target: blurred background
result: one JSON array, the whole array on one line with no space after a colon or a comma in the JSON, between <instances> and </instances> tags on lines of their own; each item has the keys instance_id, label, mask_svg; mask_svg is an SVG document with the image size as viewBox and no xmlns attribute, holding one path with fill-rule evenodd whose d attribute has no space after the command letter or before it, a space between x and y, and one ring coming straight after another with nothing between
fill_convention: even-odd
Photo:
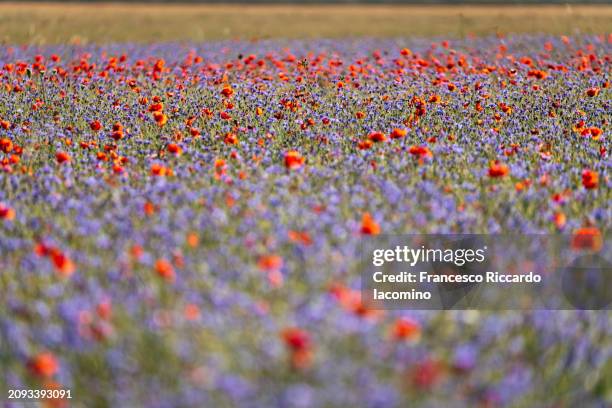
<instances>
[{"instance_id":1,"label":"blurred background","mask_svg":"<svg viewBox=\"0 0 612 408\"><path fill-rule=\"evenodd\" d=\"M517 33L578 34L609 33L612 26L612 8L607 0L579 0L561 4L554 1L538 2L529 0L496 2L485 0L474 0L467 4L456 0L434 1L373 0L350 2L343 0L327 2L317 2L310 0L288 1L231 1L139 2L129 1L108 3L87 1L77 2L0 2L0 41L5 44L33 44L135 42L180 41L203 41L233 39L300 38L377 37L428 37L432 36L459 37Z\"/></svg>"}]
</instances>

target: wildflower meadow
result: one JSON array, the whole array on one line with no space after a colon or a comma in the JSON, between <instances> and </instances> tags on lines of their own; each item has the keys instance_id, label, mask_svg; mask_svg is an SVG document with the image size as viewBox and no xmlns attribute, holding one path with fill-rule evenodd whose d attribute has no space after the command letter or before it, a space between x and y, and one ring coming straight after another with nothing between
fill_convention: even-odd
<instances>
[{"instance_id":1,"label":"wildflower meadow","mask_svg":"<svg viewBox=\"0 0 612 408\"><path fill-rule=\"evenodd\" d=\"M380 234L574 234L600 239L611 229L610 149L612 35L515 34L459 38L381 38L86 44L0 45L0 393L0 406L26 406L8 399L8 389L71 390L71 399L47 399L41 406L112 407L410 407L607 407L612 403L611 318L609 311L431 311L371 309L361 296L358 268L360 242Z\"/></svg>"}]
</instances>

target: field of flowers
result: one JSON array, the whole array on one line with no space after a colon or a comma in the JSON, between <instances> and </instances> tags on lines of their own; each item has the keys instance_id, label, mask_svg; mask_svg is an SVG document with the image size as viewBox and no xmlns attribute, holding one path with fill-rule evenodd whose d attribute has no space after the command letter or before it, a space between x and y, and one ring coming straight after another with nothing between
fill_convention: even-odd
<instances>
[{"instance_id":1,"label":"field of flowers","mask_svg":"<svg viewBox=\"0 0 612 408\"><path fill-rule=\"evenodd\" d=\"M605 235L611 227L609 160L612 36L517 36L456 40L323 40L91 46L0 47L0 401L6 401L7 389L63 388L73 391L70 403L55 401L51 406L124 407L193 407L208 406L281 407L343 406L512 407L605 407L612 403L612 317L608 311L464 312L371 310L361 299L357 265L361 240L381 233L548 233Z\"/></svg>"}]
</instances>

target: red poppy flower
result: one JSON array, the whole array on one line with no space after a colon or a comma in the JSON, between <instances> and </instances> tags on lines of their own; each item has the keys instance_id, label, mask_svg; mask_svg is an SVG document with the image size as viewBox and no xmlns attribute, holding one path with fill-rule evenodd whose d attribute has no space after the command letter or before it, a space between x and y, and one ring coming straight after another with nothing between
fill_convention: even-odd
<instances>
[{"instance_id":1,"label":"red poppy flower","mask_svg":"<svg viewBox=\"0 0 612 408\"><path fill-rule=\"evenodd\" d=\"M407 134L407 130L405 129L394 128L390 135L391 140L392 139L396 139L405 137Z\"/></svg>"},{"instance_id":2,"label":"red poppy flower","mask_svg":"<svg viewBox=\"0 0 612 408\"><path fill-rule=\"evenodd\" d=\"M197 233L192 232L187 234L186 241L189 246L193 248L197 247L199 243L199 237Z\"/></svg>"},{"instance_id":3,"label":"red poppy flower","mask_svg":"<svg viewBox=\"0 0 612 408\"><path fill-rule=\"evenodd\" d=\"M357 145L358 149L363 150L367 150L371 148L373 144L374 143L370 140L362 140L364 141L359 141Z\"/></svg>"},{"instance_id":4,"label":"red poppy flower","mask_svg":"<svg viewBox=\"0 0 612 408\"><path fill-rule=\"evenodd\" d=\"M71 259L62 252L56 249L51 251L51 259L58 274L61 276L66 278L71 276L74 272L76 268L74 264Z\"/></svg>"},{"instance_id":5,"label":"red poppy flower","mask_svg":"<svg viewBox=\"0 0 612 408\"><path fill-rule=\"evenodd\" d=\"M571 247L578 250L591 250L598 251L602 248L603 242L601 233L599 229L595 227L583 227L576 230L573 235L571 243Z\"/></svg>"},{"instance_id":6,"label":"red poppy flower","mask_svg":"<svg viewBox=\"0 0 612 408\"><path fill-rule=\"evenodd\" d=\"M599 177L598 173L587 169L583 171L582 176L582 185L587 189L595 189L598 187L599 181Z\"/></svg>"},{"instance_id":7,"label":"red poppy flower","mask_svg":"<svg viewBox=\"0 0 612 408\"><path fill-rule=\"evenodd\" d=\"M0 203L0 219L7 220L9 221L14 219L16 214L15 213L14 209L11 208L7 206L2 203Z\"/></svg>"},{"instance_id":8,"label":"red poppy flower","mask_svg":"<svg viewBox=\"0 0 612 408\"><path fill-rule=\"evenodd\" d=\"M414 146L410 147L409 152L411 155L416 156L420 158L429 158L433 157L433 153L430 150L430 149L424 146Z\"/></svg>"},{"instance_id":9,"label":"red poppy flower","mask_svg":"<svg viewBox=\"0 0 612 408\"><path fill-rule=\"evenodd\" d=\"M162 127L163 126L167 123L168 119L167 115L161 112L153 112L153 115L154 119L158 126Z\"/></svg>"},{"instance_id":10,"label":"red poppy flower","mask_svg":"<svg viewBox=\"0 0 612 408\"><path fill-rule=\"evenodd\" d=\"M371 132L368 136L368 140L372 141L373 142L382 142L386 141L386 136L385 134L381 132L375 131L376 132Z\"/></svg>"},{"instance_id":11,"label":"red poppy flower","mask_svg":"<svg viewBox=\"0 0 612 408\"><path fill-rule=\"evenodd\" d=\"M288 236L291 241L301 243L305 245L311 245L312 243L312 239L308 233L303 231L297 231L291 230L288 232Z\"/></svg>"},{"instance_id":12,"label":"red poppy flower","mask_svg":"<svg viewBox=\"0 0 612 408\"><path fill-rule=\"evenodd\" d=\"M374 220L370 214L366 212L363 214L361 224L361 233L365 235L378 235L381 231L379 224Z\"/></svg>"},{"instance_id":13,"label":"red poppy flower","mask_svg":"<svg viewBox=\"0 0 612 408\"><path fill-rule=\"evenodd\" d=\"M233 133L230 132L226 134L224 138L224 143L231 145L235 145L238 144L239 141L237 135Z\"/></svg>"},{"instance_id":14,"label":"red poppy flower","mask_svg":"<svg viewBox=\"0 0 612 408\"><path fill-rule=\"evenodd\" d=\"M13 149L13 144L11 140L7 138L3 138L1 139L0 140L0 150L5 153L10 153Z\"/></svg>"},{"instance_id":15,"label":"red poppy flower","mask_svg":"<svg viewBox=\"0 0 612 408\"><path fill-rule=\"evenodd\" d=\"M69 154L65 152L61 151L56 153L56 161L60 164L71 161L71 158Z\"/></svg>"},{"instance_id":16,"label":"red poppy flower","mask_svg":"<svg viewBox=\"0 0 612 408\"><path fill-rule=\"evenodd\" d=\"M309 334L304 330L296 327L292 327L286 329L282 331L281 335L287 347L294 351L297 351L307 349L311 347L311 340Z\"/></svg>"},{"instance_id":17,"label":"red poppy flower","mask_svg":"<svg viewBox=\"0 0 612 408\"><path fill-rule=\"evenodd\" d=\"M173 266L167 260L163 259L158 259L155 264L155 270L157 274L165 280L169 282L174 282L175 278L175 272Z\"/></svg>"},{"instance_id":18,"label":"red poppy flower","mask_svg":"<svg viewBox=\"0 0 612 408\"><path fill-rule=\"evenodd\" d=\"M415 339L419 337L421 332L421 327L419 323L409 318L400 318L395 321L391 331L391 335L393 339L398 341L405 340L411 340Z\"/></svg>"},{"instance_id":19,"label":"red poppy flower","mask_svg":"<svg viewBox=\"0 0 612 408\"><path fill-rule=\"evenodd\" d=\"M595 127L591 127L588 129L590 134L594 140L598 140L600 135L603 133L602 129Z\"/></svg>"},{"instance_id":20,"label":"red poppy flower","mask_svg":"<svg viewBox=\"0 0 612 408\"><path fill-rule=\"evenodd\" d=\"M228 98L231 97L234 93L234 91L231 86L227 85L225 85L220 93L224 96Z\"/></svg>"},{"instance_id":21,"label":"red poppy flower","mask_svg":"<svg viewBox=\"0 0 612 408\"><path fill-rule=\"evenodd\" d=\"M170 144L168 144L167 149L168 152L174 154L178 156L179 155L182 153L182 149L179 145L172 143Z\"/></svg>"},{"instance_id":22,"label":"red poppy flower","mask_svg":"<svg viewBox=\"0 0 612 408\"><path fill-rule=\"evenodd\" d=\"M297 369L303 369L308 367L312 362L312 342L309 333L302 329L295 327L285 329L281 333L281 337L290 353L291 361L292 366Z\"/></svg>"},{"instance_id":23,"label":"red poppy flower","mask_svg":"<svg viewBox=\"0 0 612 408\"><path fill-rule=\"evenodd\" d=\"M489 169L488 171L489 177L494 178L501 178L509 174L509 167L506 165L497 161L494 161L490 163Z\"/></svg>"},{"instance_id":24,"label":"red poppy flower","mask_svg":"<svg viewBox=\"0 0 612 408\"><path fill-rule=\"evenodd\" d=\"M553 221L555 225L558 229L562 229L565 226L567 219L566 215L562 212L561 213L560 211L555 213L553 217Z\"/></svg>"},{"instance_id":25,"label":"red poppy flower","mask_svg":"<svg viewBox=\"0 0 612 408\"><path fill-rule=\"evenodd\" d=\"M97 131L101 130L102 126L99 120L95 120L89 123L91 131Z\"/></svg>"},{"instance_id":26,"label":"red poppy flower","mask_svg":"<svg viewBox=\"0 0 612 408\"><path fill-rule=\"evenodd\" d=\"M192 303L185 305L184 311L184 315L187 321L194 321L200 318L201 314L200 310L198 306Z\"/></svg>"},{"instance_id":27,"label":"red poppy flower","mask_svg":"<svg viewBox=\"0 0 612 408\"><path fill-rule=\"evenodd\" d=\"M437 104L441 102L441 98L440 95L432 95L429 99L429 103L432 103Z\"/></svg>"},{"instance_id":28,"label":"red poppy flower","mask_svg":"<svg viewBox=\"0 0 612 408\"><path fill-rule=\"evenodd\" d=\"M149 112L162 112L164 107L163 103L159 102L161 103L155 103L150 105L148 109Z\"/></svg>"},{"instance_id":29,"label":"red poppy flower","mask_svg":"<svg viewBox=\"0 0 612 408\"><path fill-rule=\"evenodd\" d=\"M260 270L269 272L270 271L276 271L281 269L283 265L283 260L280 256L276 255L266 255L260 257L258 261L258 266Z\"/></svg>"},{"instance_id":30,"label":"red poppy flower","mask_svg":"<svg viewBox=\"0 0 612 408\"><path fill-rule=\"evenodd\" d=\"M156 176L172 176L173 172L171 168L169 168L159 165L161 164L154 163L151 167L151 175Z\"/></svg>"},{"instance_id":31,"label":"red poppy flower","mask_svg":"<svg viewBox=\"0 0 612 408\"><path fill-rule=\"evenodd\" d=\"M586 91L587 96L591 97L595 97L599 94L600 90L599 88L595 87L591 88Z\"/></svg>"},{"instance_id":32,"label":"red poppy flower","mask_svg":"<svg viewBox=\"0 0 612 408\"><path fill-rule=\"evenodd\" d=\"M417 364L412 371L410 376L412 384L419 389L430 389L438 383L442 376L443 372L443 366L439 362L429 359Z\"/></svg>"},{"instance_id":33,"label":"red poppy flower","mask_svg":"<svg viewBox=\"0 0 612 408\"><path fill-rule=\"evenodd\" d=\"M143 205L143 210L146 216L151 216L155 213L156 209L154 204L152 202L148 201Z\"/></svg>"},{"instance_id":34,"label":"red poppy flower","mask_svg":"<svg viewBox=\"0 0 612 408\"><path fill-rule=\"evenodd\" d=\"M33 374L39 377L46 378L50 378L54 376L59 370L59 364L57 360L53 354L49 352L43 352L38 354L31 358L28 362L28 366Z\"/></svg>"},{"instance_id":35,"label":"red poppy flower","mask_svg":"<svg viewBox=\"0 0 612 408\"><path fill-rule=\"evenodd\" d=\"M290 170L294 170L300 168L304 163L305 162L305 158L300 155L300 153L294 150L292 150L285 153L284 159L285 167Z\"/></svg>"}]
</instances>

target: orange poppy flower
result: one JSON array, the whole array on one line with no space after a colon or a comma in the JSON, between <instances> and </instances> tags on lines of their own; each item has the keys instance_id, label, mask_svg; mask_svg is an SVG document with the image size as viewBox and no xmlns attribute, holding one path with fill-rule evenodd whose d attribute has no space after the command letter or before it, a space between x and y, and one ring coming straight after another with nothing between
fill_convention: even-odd
<instances>
[{"instance_id":1,"label":"orange poppy flower","mask_svg":"<svg viewBox=\"0 0 612 408\"><path fill-rule=\"evenodd\" d=\"M287 347L293 351L297 351L307 349L311 347L311 340L309 334L305 330L295 327L285 328L281 333L281 336Z\"/></svg>"},{"instance_id":2,"label":"orange poppy flower","mask_svg":"<svg viewBox=\"0 0 612 408\"><path fill-rule=\"evenodd\" d=\"M148 107L148 111L151 112L162 112L164 108L164 107L163 103L162 104L161 102L152 104Z\"/></svg>"},{"instance_id":3,"label":"orange poppy flower","mask_svg":"<svg viewBox=\"0 0 612 408\"><path fill-rule=\"evenodd\" d=\"M154 119L158 126L162 127L167 123L168 119L167 115L161 112L153 112L153 115Z\"/></svg>"},{"instance_id":4,"label":"orange poppy flower","mask_svg":"<svg viewBox=\"0 0 612 408\"><path fill-rule=\"evenodd\" d=\"M421 331L421 327L419 323L412 319L408 318L400 318L395 321L391 330L391 335L392 339L397 341L410 340L414 340L420 338Z\"/></svg>"},{"instance_id":5,"label":"orange poppy flower","mask_svg":"<svg viewBox=\"0 0 612 408\"><path fill-rule=\"evenodd\" d=\"M11 208L7 206L2 203L0 203L0 219L6 220L10 221L14 219L16 214L14 210L14 209Z\"/></svg>"},{"instance_id":6,"label":"orange poppy flower","mask_svg":"<svg viewBox=\"0 0 612 408\"><path fill-rule=\"evenodd\" d=\"M231 145L235 145L238 144L239 140L236 134L229 132L224 137L224 143Z\"/></svg>"},{"instance_id":7,"label":"orange poppy flower","mask_svg":"<svg viewBox=\"0 0 612 408\"><path fill-rule=\"evenodd\" d=\"M594 140L598 140L602 133L603 133L602 129L595 127L591 127L588 129L590 134Z\"/></svg>"},{"instance_id":8,"label":"orange poppy flower","mask_svg":"<svg viewBox=\"0 0 612 408\"><path fill-rule=\"evenodd\" d=\"M288 232L288 236L291 241L301 243L308 246L312 244L312 239L308 233L303 231L297 231L291 230Z\"/></svg>"},{"instance_id":9,"label":"orange poppy flower","mask_svg":"<svg viewBox=\"0 0 612 408\"><path fill-rule=\"evenodd\" d=\"M371 132L368 136L368 140L372 141L373 142L382 142L386 141L386 136L385 134L381 132L375 131L376 132Z\"/></svg>"},{"instance_id":10,"label":"orange poppy flower","mask_svg":"<svg viewBox=\"0 0 612 408\"><path fill-rule=\"evenodd\" d=\"M363 150L367 150L371 148L373 144L374 143L370 140L362 140L364 141L359 141L357 145L358 149Z\"/></svg>"},{"instance_id":11,"label":"orange poppy flower","mask_svg":"<svg viewBox=\"0 0 612 408\"><path fill-rule=\"evenodd\" d=\"M397 139L405 137L407 134L407 130L405 129L404 129L397 128L393 129L390 135L390 138L393 139Z\"/></svg>"},{"instance_id":12,"label":"orange poppy flower","mask_svg":"<svg viewBox=\"0 0 612 408\"><path fill-rule=\"evenodd\" d=\"M169 282L174 282L175 278L175 272L173 266L166 260L161 258L156 261L155 266L156 273L165 280Z\"/></svg>"},{"instance_id":13,"label":"orange poppy flower","mask_svg":"<svg viewBox=\"0 0 612 408\"><path fill-rule=\"evenodd\" d=\"M61 151L56 153L56 161L60 164L71 161L71 158L69 154L65 152Z\"/></svg>"},{"instance_id":14,"label":"orange poppy flower","mask_svg":"<svg viewBox=\"0 0 612 408\"><path fill-rule=\"evenodd\" d=\"M363 213L361 224L361 233L365 235L378 235L381 231L379 224L374 220L370 214L371 213Z\"/></svg>"},{"instance_id":15,"label":"orange poppy flower","mask_svg":"<svg viewBox=\"0 0 612 408\"><path fill-rule=\"evenodd\" d=\"M424 146L414 146L410 147L409 152L411 155L416 156L420 158L429 158L433 157L433 154L430 149Z\"/></svg>"},{"instance_id":16,"label":"orange poppy flower","mask_svg":"<svg viewBox=\"0 0 612 408\"><path fill-rule=\"evenodd\" d=\"M258 266L260 270L265 271L276 271L281 269L283 265L283 260L280 256L276 255L264 255L259 258L258 262Z\"/></svg>"},{"instance_id":17,"label":"orange poppy flower","mask_svg":"<svg viewBox=\"0 0 612 408\"><path fill-rule=\"evenodd\" d=\"M99 120L95 120L89 123L91 131L97 131L101 130L102 126Z\"/></svg>"},{"instance_id":18,"label":"orange poppy flower","mask_svg":"<svg viewBox=\"0 0 612 408\"><path fill-rule=\"evenodd\" d=\"M187 321L194 321L200 318L201 314L200 310L198 306L192 303L185 305L184 311L184 315Z\"/></svg>"},{"instance_id":19,"label":"orange poppy flower","mask_svg":"<svg viewBox=\"0 0 612 408\"><path fill-rule=\"evenodd\" d=\"M494 178L501 178L509 174L509 167L506 165L497 161L494 161L490 163L490 164L488 172L489 177Z\"/></svg>"},{"instance_id":20,"label":"orange poppy flower","mask_svg":"<svg viewBox=\"0 0 612 408\"><path fill-rule=\"evenodd\" d=\"M13 144L11 140L7 138L4 138L0 139L0 150L4 152L5 153L10 153L13 149Z\"/></svg>"},{"instance_id":21,"label":"orange poppy flower","mask_svg":"<svg viewBox=\"0 0 612 408\"><path fill-rule=\"evenodd\" d=\"M302 167L306 159L300 155L300 153L294 150L292 150L285 153L284 160L285 167L290 170L294 170Z\"/></svg>"},{"instance_id":22,"label":"orange poppy flower","mask_svg":"<svg viewBox=\"0 0 612 408\"><path fill-rule=\"evenodd\" d=\"M572 236L571 247L578 250L591 250L598 251L602 248L603 242L601 233L599 229L595 227L584 227L576 230Z\"/></svg>"},{"instance_id":23,"label":"orange poppy flower","mask_svg":"<svg viewBox=\"0 0 612 408\"><path fill-rule=\"evenodd\" d=\"M563 212L559 211L555 213L553 217L553 221L555 225L558 229L562 229L565 225L567 220L567 218Z\"/></svg>"},{"instance_id":24,"label":"orange poppy flower","mask_svg":"<svg viewBox=\"0 0 612 408\"><path fill-rule=\"evenodd\" d=\"M200 130L199 129L194 127L190 127L189 130L191 136L196 137L200 136L201 134Z\"/></svg>"},{"instance_id":25,"label":"orange poppy flower","mask_svg":"<svg viewBox=\"0 0 612 408\"><path fill-rule=\"evenodd\" d=\"M144 252L143 248L139 245L135 244L130 249L130 254L133 259L134 257L134 260L138 260L143 256Z\"/></svg>"},{"instance_id":26,"label":"orange poppy flower","mask_svg":"<svg viewBox=\"0 0 612 408\"><path fill-rule=\"evenodd\" d=\"M115 140L119 140L123 138L124 136L123 126L119 123L115 123L113 126L113 130L111 134L111 137Z\"/></svg>"},{"instance_id":27,"label":"orange poppy flower","mask_svg":"<svg viewBox=\"0 0 612 408\"><path fill-rule=\"evenodd\" d=\"M432 95L429 99L429 103L432 103L437 104L441 102L441 98L440 95Z\"/></svg>"},{"instance_id":28,"label":"orange poppy flower","mask_svg":"<svg viewBox=\"0 0 612 408\"><path fill-rule=\"evenodd\" d=\"M0 128L1 126L4 130L8 130L11 126L11 123L9 121L5 120L1 120L0 123Z\"/></svg>"},{"instance_id":29,"label":"orange poppy flower","mask_svg":"<svg viewBox=\"0 0 612 408\"><path fill-rule=\"evenodd\" d=\"M228 98L232 96L234 93L234 91L231 86L227 85L225 85L222 90L221 93L223 96Z\"/></svg>"},{"instance_id":30,"label":"orange poppy flower","mask_svg":"<svg viewBox=\"0 0 612 408\"><path fill-rule=\"evenodd\" d=\"M171 168L166 167L159 165L161 164L154 163L151 167L151 175L156 176L172 176L173 172Z\"/></svg>"},{"instance_id":31,"label":"orange poppy flower","mask_svg":"<svg viewBox=\"0 0 612 408\"><path fill-rule=\"evenodd\" d=\"M33 374L39 377L46 378L50 378L54 376L59 370L59 364L55 356L50 352L43 352L38 354L31 358L28 362L28 367Z\"/></svg>"},{"instance_id":32,"label":"orange poppy flower","mask_svg":"<svg viewBox=\"0 0 612 408\"><path fill-rule=\"evenodd\" d=\"M170 144L168 144L167 149L168 152L174 154L178 156L182 153L182 149L179 145L172 143Z\"/></svg>"},{"instance_id":33,"label":"orange poppy flower","mask_svg":"<svg viewBox=\"0 0 612 408\"><path fill-rule=\"evenodd\" d=\"M586 92L587 96L591 97L595 97L599 94L600 90L599 88L595 87L591 88L589 88Z\"/></svg>"},{"instance_id":34,"label":"orange poppy flower","mask_svg":"<svg viewBox=\"0 0 612 408\"><path fill-rule=\"evenodd\" d=\"M74 272L76 268L74 264L71 259L62 252L58 250L53 250L51 253L51 259L55 267L58 274L63 277L70 277Z\"/></svg>"},{"instance_id":35,"label":"orange poppy flower","mask_svg":"<svg viewBox=\"0 0 612 408\"><path fill-rule=\"evenodd\" d=\"M412 385L420 389L429 390L439 382L443 374L443 366L440 362L428 359L415 365L411 372L410 377Z\"/></svg>"},{"instance_id":36,"label":"orange poppy flower","mask_svg":"<svg viewBox=\"0 0 612 408\"><path fill-rule=\"evenodd\" d=\"M152 216L155 212L156 211L155 206L152 202L148 201L144 204L143 209L143 210L146 216Z\"/></svg>"},{"instance_id":37,"label":"orange poppy flower","mask_svg":"<svg viewBox=\"0 0 612 408\"><path fill-rule=\"evenodd\" d=\"M193 248L197 247L199 243L199 238L198 234L197 234L193 232L187 234L186 241L189 246Z\"/></svg>"},{"instance_id":38,"label":"orange poppy flower","mask_svg":"<svg viewBox=\"0 0 612 408\"><path fill-rule=\"evenodd\" d=\"M292 366L297 369L304 369L311 365L312 361L312 342L309 334L305 330L295 327L285 329L281 333L281 337L290 353L291 361Z\"/></svg>"},{"instance_id":39,"label":"orange poppy flower","mask_svg":"<svg viewBox=\"0 0 612 408\"><path fill-rule=\"evenodd\" d=\"M598 187L599 181L599 177L598 173L591 170L585 169L582 174L582 185L587 189L595 189Z\"/></svg>"},{"instance_id":40,"label":"orange poppy flower","mask_svg":"<svg viewBox=\"0 0 612 408\"><path fill-rule=\"evenodd\" d=\"M375 309L369 307L367 300L363 299L360 291L351 289L339 284L333 284L331 288L329 289L331 293L339 302L343 309L362 318L370 320L375 320L382 316L385 312Z\"/></svg>"}]
</instances>

